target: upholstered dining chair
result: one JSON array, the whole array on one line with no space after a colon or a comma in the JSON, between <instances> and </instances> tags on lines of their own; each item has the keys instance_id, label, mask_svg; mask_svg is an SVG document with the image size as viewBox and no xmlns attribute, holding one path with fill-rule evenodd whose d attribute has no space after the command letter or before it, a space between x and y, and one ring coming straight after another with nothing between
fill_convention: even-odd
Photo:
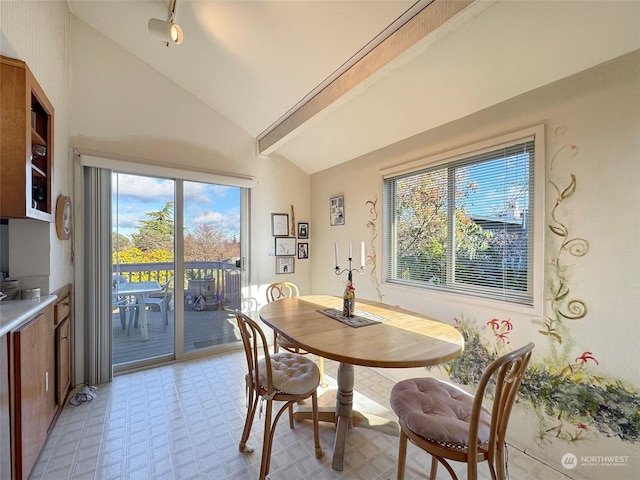
<instances>
[{"instance_id":1,"label":"upholstered dining chair","mask_svg":"<svg viewBox=\"0 0 640 480\"><path fill-rule=\"evenodd\" d=\"M535 343L530 343L493 361L484 372L473 396L453 384L433 378L416 378L400 381L391 389L390 405L398 417L401 430L399 444L397 479L402 480L404 476L408 440L432 455L430 479L436 479L438 463L442 463L454 480L458 478L447 460L467 463L467 480L477 480L478 462L487 461L492 480L504 480L506 476L506 432L511 411ZM488 409L482 404L486 394L493 399Z\"/></svg>"},{"instance_id":2,"label":"upholstered dining chair","mask_svg":"<svg viewBox=\"0 0 640 480\"><path fill-rule=\"evenodd\" d=\"M285 298L290 298L299 296L299 289L295 284L288 282L276 282L268 286L266 291L267 301L270 303ZM275 354L281 348L294 353L305 354L309 353L297 347L274 331L274 337L273 344ZM325 388L327 385L324 379L324 359L320 356L318 359L318 363L320 374L320 385Z\"/></svg>"},{"instance_id":3,"label":"upholstered dining chair","mask_svg":"<svg viewBox=\"0 0 640 480\"><path fill-rule=\"evenodd\" d=\"M248 410L239 447L240 452L252 452L253 450L247 443L258 404L266 400L266 408L262 412L262 403L260 409L264 417L263 445L259 480L265 479L269 472L271 453L275 430L278 421L285 410L289 411L290 428L294 428L293 415L293 405L310 397L312 404L312 417L316 457L320 458L323 454L319 440L317 389L320 377L317 365L307 357L286 351L270 354L266 337L260 326L253 320L239 310L234 310L244 347L248 369L245 378L248 396ZM273 409L273 402L283 402L272 421Z\"/></svg>"}]
</instances>

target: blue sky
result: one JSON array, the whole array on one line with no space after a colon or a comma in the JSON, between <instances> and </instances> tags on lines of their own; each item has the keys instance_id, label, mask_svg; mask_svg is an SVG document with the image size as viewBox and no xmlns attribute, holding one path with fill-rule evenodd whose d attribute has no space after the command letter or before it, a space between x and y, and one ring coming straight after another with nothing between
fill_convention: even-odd
<instances>
[{"instance_id":1,"label":"blue sky","mask_svg":"<svg viewBox=\"0 0 640 480\"><path fill-rule=\"evenodd\" d=\"M148 219L145 212L160 211L166 203L174 200L175 181L120 173L112 175L112 199L114 222L113 229L124 235L129 236L138 229L138 221ZM190 230L199 223L214 224L233 235L239 238L240 221L240 188L184 181L184 185L185 217L185 229Z\"/></svg>"}]
</instances>

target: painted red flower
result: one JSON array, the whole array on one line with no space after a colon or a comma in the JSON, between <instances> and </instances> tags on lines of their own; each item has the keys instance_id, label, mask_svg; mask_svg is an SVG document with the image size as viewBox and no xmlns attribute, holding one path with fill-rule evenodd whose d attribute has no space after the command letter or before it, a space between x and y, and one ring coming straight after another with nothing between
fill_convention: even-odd
<instances>
[{"instance_id":1,"label":"painted red flower","mask_svg":"<svg viewBox=\"0 0 640 480\"><path fill-rule=\"evenodd\" d=\"M499 319L495 318L494 318L487 322L487 325L491 326L492 329L495 330L499 329L500 323Z\"/></svg>"},{"instance_id":2,"label":"painted red flower","mask_svg":"<svg viewBox=\"0 0 640 480\"><path fill-rule=\"evenodd\" d=\"M513 325L510 320L511 319L506 319L508 320L503 320L502 319L501 324L506 326L506 331L510 331L513 329Z\"/></svg>"},{"instance_id":3,"label":"painted red flower","mask_svg":"<svg viewBox=\"0 0 640 480\"><path fill-rule=\"evenodd\" d=\"M509 335L505 332L504 332L497 335L497 338L503 342L503 344L509 344L510 342L510 341L507 335Z\"/></svg>"},{"instance_id":4,"label":"painted red flower","mask_svg":"<svg viewBox=\"0 0 640 480\"><path fill-rule=\"evenodd\" d=\"M586 430L588 429L587 425L583 423L579 423L577 426L577 428L582 430Z\"/></svg>"},{"instance_id":5,"label":"painted red flower","mask_svg":"<svg viewBox=\"0 0 640 480\"><path fill-rule=\"evenodd\" d=\"M593 362L597 365L599 365L599 362L593 357L592 352L585 351L581 356L577 357L576 357L575 361L577 362L579 361L583 363L587 363L588 360L593 360Z\"/></svg>"}]
</instances>

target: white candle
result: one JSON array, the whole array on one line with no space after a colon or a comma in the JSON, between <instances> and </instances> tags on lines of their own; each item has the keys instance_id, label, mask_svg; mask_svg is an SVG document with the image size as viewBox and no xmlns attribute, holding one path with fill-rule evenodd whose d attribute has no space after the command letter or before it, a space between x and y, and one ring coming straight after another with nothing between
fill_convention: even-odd
<instances>
[{"instance_id":1,"label":"white candle","mask_svg":"<svg viewBox=\"0 0 640 480\"><path fill-rule=\"evenodd\" d=\"M352 260L353 256L352 255L352 242L349 242L349 248L348 250L349 260Z\"/></svg>"},{"instance_id":2,"label":"white candle","mask_svg":"<svg viewBox=\"0 0 640 480\"><path fill-rule=\"evenodd\" d=\"M366 263L365 254L365 242L362 242L361 245L361 266L363 270L364 268Z\"/></svg>"},{"instance_id":3,"label":"white candle","mask_svg":"<svg viewBox=\"0 0 640 480\"><path fill-rule=\"evenodd\" d=\"M337 269L339 266L339 259L337 243L338 242L334 242L335 260L335 264Z\"/></svg>"}]
</instances>

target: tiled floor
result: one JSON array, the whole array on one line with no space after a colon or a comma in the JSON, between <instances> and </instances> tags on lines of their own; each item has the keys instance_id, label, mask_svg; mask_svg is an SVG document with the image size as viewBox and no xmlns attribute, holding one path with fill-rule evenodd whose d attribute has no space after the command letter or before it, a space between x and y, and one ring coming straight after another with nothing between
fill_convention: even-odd
<instances>
[{"instance_id":1,"label":"tiled floor","mask_svg":"<svg viewBox=\"0 0 640 480\"><path fill-rule=\"evenodd\" d=\"M238 446L245 415L244 377L246 366L243 352L239 350L187 362L119 376L110 384L101 385L94 400L79 406L66 405L34 469L31 479L53 480L58 479L170 479L257 480L260 462L262 419L256 419L249 443L256 448L253 454L239 453ZM327 479L384 480L396 478L397 438L377 431L355 428L349 432L344 471L338 472L331 469L334 433L333 424L321 424L321 443L326 455L316 460L313 451L312 429L308 422L297 423L295 430L288 429L288 420L282 417L276 432L269 478L273 480ZM356 403L379 415L395 419L388 407L388 395L393 382L370 368L356 367ZM566 476L547 467L510 447L509 454L510 480L567 480ZM410 444L406 479L426 479L430 457ZM336 362L326 361L325 368L330 385L335 386ZM437 479L449 478L442 468ZM483 468L482 479L489 477Z\"/></svg>"}]
</instances>

